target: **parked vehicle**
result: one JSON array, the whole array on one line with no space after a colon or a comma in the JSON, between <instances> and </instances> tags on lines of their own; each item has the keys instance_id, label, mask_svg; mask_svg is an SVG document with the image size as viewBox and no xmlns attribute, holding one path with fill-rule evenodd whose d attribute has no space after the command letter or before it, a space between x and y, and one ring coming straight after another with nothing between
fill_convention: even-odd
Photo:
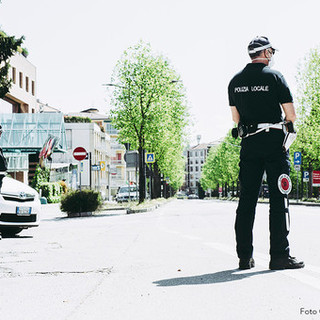
<instances>
[{"instance_id":1,"label":"parked vehicle","mask_svg":"<svg viewBox=\"0 0 320 320\"><path fill-rule=\"evenodd\" d=\"M116 201L120 203L129 201L129 197L130 197L130 201L134 201L138 200L139 196L139 192L136 187L137 186L121 186L116 196Z\"/></svg>"},{"instance_id":2,"label":"parked vehicle","mask_svg":"<svg viewBox=\"0 0 320 320\"><path fill-rule=\"evenodd\" d=\"M188 197L188 199L199 199L199 196L195 194L189 194Z\"/></svg>"},{"instance_id":3,"label":"parked vehicle","mask_svg":"<svg viewBox=\"0 0 320 320\"><path fill-rule=\"evenodd\" d=\"M8 237L13 236L25 229L32 227L37 227L39 224L39 216L41 209L40 198L38 192L34 189L25 184L18 181L8 176L3 177L0 193L0 231L3 237Z\"/></svg>"},{"instance_id":4,"label":"parked vehicle","mask_svg":"<svg viewBox=\"0 0 320 320\"><path fill-rule=\"evenodd\" d=\"M177 193L177 199L186 199L187 197L186 193L184 191L180 191L178 192Z\"/></svg>"}]
</instances>

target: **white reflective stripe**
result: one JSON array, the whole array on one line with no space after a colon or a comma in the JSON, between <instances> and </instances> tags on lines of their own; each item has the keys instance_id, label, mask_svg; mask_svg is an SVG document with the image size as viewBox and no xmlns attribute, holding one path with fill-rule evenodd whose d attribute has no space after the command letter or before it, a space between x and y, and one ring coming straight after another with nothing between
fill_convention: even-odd
<instances>
[{"instance_id":1,"label":"white reflective stripe","mask_svg":"<svg viewBox=\"0 0 320 320\"><path fill-rule=\"evenodd\" d=\"M255 48L251 50L248 50L248 52L249 54L258 52L271 47L273 46L270 44L267 45Z\"/></svg>"},{"instance_id":2,"label":"white reflective stripe","mask_svg":"<svg viewBox=\"0 0 320 320\"><path fill-rule=\"evenodd\" d=\"M268 129L276 127L275 128L275 129L279 129L278 125L279 126L281 126L281 130L283 128L282 125L287 123L284 121L282 122L280 122L276 124L269 123L271 124L265 123L261 123L257 125L257 129L258 129L258 130L252 133L247 134L244 138L246 138L246 137L254 135ZM261 125L265 125L261 128L258 127L258 126Z\"/></svg>"}]
</instances>

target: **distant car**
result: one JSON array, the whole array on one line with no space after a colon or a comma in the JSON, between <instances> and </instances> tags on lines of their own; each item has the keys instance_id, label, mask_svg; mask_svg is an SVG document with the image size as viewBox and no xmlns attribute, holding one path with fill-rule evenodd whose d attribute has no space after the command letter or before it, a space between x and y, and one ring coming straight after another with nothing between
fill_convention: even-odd
<instances>
[{"instance_id":1,"label":"distant car","mask_svg":"<svg viewBox=\"0 0 320 320\"><path fill-rule=\"evenodd\" d=\"M120 203L123 202L128 202L130 196L130 201L134 201L138 200L139 196L139 192L136 188L136 186L130 186L130 188L129 190L129 186L121 186L116 196L116 201Z\"/></svg>"},{"instance_id":2,"label":"distant car","mask_svg":"<svg viewBox=\"0 0 320 320\"><path fill-rule=\"evenodd\" d=\"M178 192L177 193L177 199L186 199L187 197L185 192L181 191L180 191Z\"/></svg>"},{"instance_id":3,"label":"distant car","mask_svg":"<svg viewBox=\"0 0 320 320\"><path fill-rule=\"evenodd\" d=\"M188 199L199 199L198 195L194 194L190 194L189 196L188 194Z\"/></svg>"},{"instance_id":4,"label":"distant car","mask_svg":"<svg viewBox=\"0 0 320 320\"><path fill-rule=\"evenodd\" d=\"M0 192L0 231L3 237L8 237L13 236L25 229L33 227L38 227L39 223L39 216L41 209L40 198L38 192L34 189L25 184L14 179L8 176L3 177L2 186Z\"/></svg>"}]
</instances>

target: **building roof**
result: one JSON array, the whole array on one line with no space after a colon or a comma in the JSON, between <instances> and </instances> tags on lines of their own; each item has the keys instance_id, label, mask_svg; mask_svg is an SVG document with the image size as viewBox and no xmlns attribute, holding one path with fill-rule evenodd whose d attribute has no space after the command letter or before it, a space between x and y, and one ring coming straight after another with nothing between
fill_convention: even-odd
<instances>
[{"instance_id":1,"label":"building roof","mask_svg":"<svg viewBox=\"0 0 320 320\"><path fill-rule=\"evenodd\" d=\"M100 110L91 108L80 112L72 112L64 115L67 117L87 117L94 121L95 120L107 120L110 118L105 114L99 114L98 111ZM88 111L90 110L98 110L96 111Z\"/></svg>"}]
</instances>

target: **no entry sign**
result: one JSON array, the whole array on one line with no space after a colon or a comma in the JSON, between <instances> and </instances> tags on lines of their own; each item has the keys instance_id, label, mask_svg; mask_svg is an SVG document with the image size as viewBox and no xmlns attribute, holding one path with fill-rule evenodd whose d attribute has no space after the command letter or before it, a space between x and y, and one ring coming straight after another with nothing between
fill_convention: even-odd
<instances>
[{"instance_id":1,"label":"no entry sign","mask_svg":"<svg viewBox=\"0 0 320 320\"><path fill-rule=\"evenodd\" d=\"M73 156L76 160L81 161L85 159L87 155L87 151L82 147L78 147L73 150Z\"/></svg>"}]
</instances>

